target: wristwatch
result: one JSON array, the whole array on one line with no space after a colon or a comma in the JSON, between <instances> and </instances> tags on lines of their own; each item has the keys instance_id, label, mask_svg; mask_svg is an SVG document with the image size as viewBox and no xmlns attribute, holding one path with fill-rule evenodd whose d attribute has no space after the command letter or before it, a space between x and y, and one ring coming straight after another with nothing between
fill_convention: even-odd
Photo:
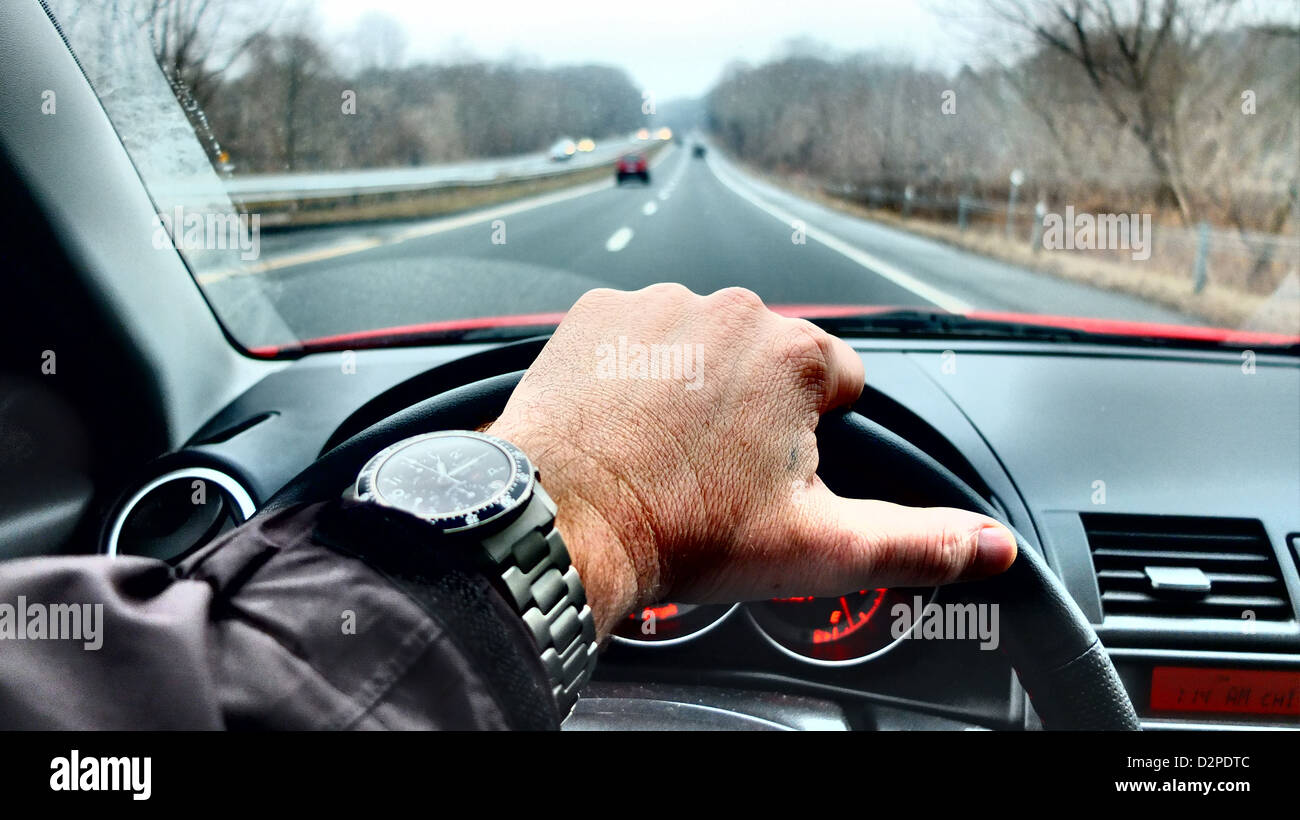
<instances>
[{"instance_id":1,"label":"wristwatch","mask_svg":"<svg viewBox=\"0 0 1300 820\"><path fill-rule=\"evenodd\" d=\"M580 690L590 678L597 658L596 632L592 613L576 568L571 564L567 548L554 525L556 506L539 483L539 472L520 449L500 438L473 431L446 431L420 435L397 442L374 455L361 470L349 493L358 501L404 512L425 522L450 547L468 547L490 579L527 626L547 675L562 719L571 713Z\"/></svg>"}]
</instances>

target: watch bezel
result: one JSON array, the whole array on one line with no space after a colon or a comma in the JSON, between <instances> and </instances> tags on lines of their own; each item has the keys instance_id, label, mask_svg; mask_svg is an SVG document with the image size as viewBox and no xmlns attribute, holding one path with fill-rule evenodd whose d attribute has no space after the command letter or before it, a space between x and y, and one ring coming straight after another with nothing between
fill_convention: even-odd
<instances>
[{"instance_id":1,"label":"watch bezel","mask_svg":"<svg viewBox=\"0 0 1300 820\"><path fill-rule=\"evenodd\" d=\"M449 534L482 528L498 522L521 508L533 494L535 483L535 469L525 454L509 442L491 435L474 431L439 431L406 438L387 447L375 454L360 471L353 489L358 500L386 508L398 510L418 518L441 532ZM385 463L397 453L426 440L451 437L472 438L496 447L512 464L512 472L504 488L494 496L478 506L444 515L432 516L417 513L385 497L375 486L375 479Z\"/></svg>"}]
</instances>

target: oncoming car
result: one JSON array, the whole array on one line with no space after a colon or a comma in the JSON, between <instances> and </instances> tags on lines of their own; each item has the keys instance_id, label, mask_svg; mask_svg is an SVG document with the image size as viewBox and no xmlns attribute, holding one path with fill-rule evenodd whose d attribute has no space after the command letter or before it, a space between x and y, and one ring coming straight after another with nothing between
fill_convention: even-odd
<instances>
[{"instance_id":1,"label":"oncoming car","mask_svg":"<svg viewBox=\"0 0 1300 820\"><path fill-rule=\"evenodd\" d=\"M579 149L578 145L572 140L567 138L563 138L555 142L551 147L549 151L550 158L554 161L563 161L572 159Z\"/></svg>"}]
</instances>

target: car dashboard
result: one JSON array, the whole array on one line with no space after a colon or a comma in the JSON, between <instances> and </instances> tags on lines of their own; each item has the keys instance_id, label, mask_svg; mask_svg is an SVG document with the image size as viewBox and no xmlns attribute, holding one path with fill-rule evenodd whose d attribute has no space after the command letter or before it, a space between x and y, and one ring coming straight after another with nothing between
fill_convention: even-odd
<instances>
[{"instance_id":1,"label":"car dashboard","mask_svg":"<svg viewBox=\"0 0 1300 820\"><path fill-rule=\"evenodd\" d=\"M855 409L917 445L979 492L1046 557L1109 650L1146 728L1300 728L1300 577L1300 365L1294 357L1229 351L983 340L852 339L865 364L867 388ZM594 681L565 728L930 729L1014 729L1038 726L1032 708L997 643L996 616L975 622L961 638L930 636L919 616L927 610L971 611L962 584L935 590L856 590L838 599L790 599L698 607L669 601L631 615L605 649ZM221 410L187 444L131 477L106 521L101 538L103 551L176 558L245 518L319 455L368 426L423 399L487 377L527 368L544 338L504 344L483 343L316 353L288 362ZM223 503L196 521L185 502L194 480L212 481ZM905 504L927 503L876 475L872 494Z\"/></svg>"}]
</instances>

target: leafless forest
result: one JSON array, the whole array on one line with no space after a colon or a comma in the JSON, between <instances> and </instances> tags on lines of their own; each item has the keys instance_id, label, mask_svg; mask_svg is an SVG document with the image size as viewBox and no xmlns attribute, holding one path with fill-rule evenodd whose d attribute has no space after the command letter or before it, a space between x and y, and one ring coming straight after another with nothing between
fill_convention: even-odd
<instances>
[{"instance_id":1,"label":"leafless forest","mask_svg":"<svg viewBox=\"0 0 1300 820\"><path fill-rule=\"evenodd\" d=\"M290 5L244 0L149 0L141 13L159 60L213 155L225 154L239 172L301 171L431 164L481 156L504 156L543 149L556 139L629 133L642 124L641 92L623 70L611 66L585 65L550 67L531 65L528 60L490 61L456 53L434 63L402 60L408 43L399 24L381 14L367 14L342 42L328 42L318 35L312 19ZM345 92L355 94L352 109L344 116Z\"/></svg>"},{"instance_id":2,"label":"leafless forest","mask_svg":"<svg viewBox=\"0 0 1300 820\"><path fill-rule=\"evenodd\" d=\"M990 25L987 42L1001 50L986 66L946 76L864 54L830 59L797 50L764 66L735 66L708 97L712 128L729 149L750 162L778 171L805 173L822 180L901 194L911 185L915 198L1006 198L1011 171L1021 169L1028 201L1069 202L1084 210L1156 212L1164 223L1190 226L1204 219L1216 225L1269 233L1294 232L1300 176L1300 30L1292 4L1292 24L1249 22L1232 0L978 0Z\"/></svg>"}]
</instances>

